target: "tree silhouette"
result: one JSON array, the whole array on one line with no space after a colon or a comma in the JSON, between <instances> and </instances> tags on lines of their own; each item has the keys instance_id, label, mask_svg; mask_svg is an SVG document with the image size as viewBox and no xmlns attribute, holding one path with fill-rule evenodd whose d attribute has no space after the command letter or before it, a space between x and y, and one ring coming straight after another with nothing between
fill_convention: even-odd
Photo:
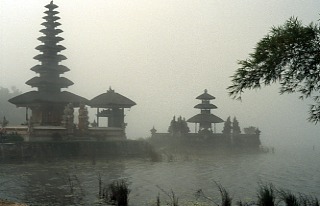
<instances>
[{"instance_id":1,"label":"tree silhouette","mask_svg":"<svg viewBox=\"0 0 320 206\"><path fill-rule=\"evenodd\" d=\"M11 89L0 87L0 119L3 119L5 116L10 123L11 124L20 124L25 122L25 110L21 108L18 108L14 105L8 102L8 100L12 98L21 94L22 92L15 87L11 87Z\"/></svg>"},{"instance_id":2,"label":"tree silhouette","mask_svg":"<svg viewBox=\"0 0 320 206\"><path fill-rule=\"evenodd\" d=\"M320 99L319 95L320 85L320 35L320 30L318 25L312 23L309 25L305 26L295 18L289 18L284 25L277 27L273 27L271 31L263 38L259 41L253 53L249 54L249 58L238 62L240 66L232 77L232 85L228 87L229 93L234 99L241 99L241 95L244 89L252 89L261 88L262 85L269 85L276 82L280 82L280 93L300 93L300 99L312 98L314 103L309 110L309 120L316 123L320 120Z\"/></svg>"},{"instance_id":3,"label":"tree silhouette","mask_svg":"<svg viewBox=\"0 0 320 206\"><path fill-rule=\"evenodd\" d=\"M231 134L232 126L231 120L230 117L230 115L224 123L224 127L222 131L223 134Z\"/></svg>"},{"instance_id":4,"label":"tree silhouette","mask_svg":"<svg viewBox=\"0 0 320 206\"><path fill-rule=\"evenodd\" d=\"M185 134L186 134L190 132L190 130L185 119L180 116L177 121L175 117L175 115L171 121L170 125L168 129L168 132L173 135L180 134L178 135Z\"/></svg>"},{"instance_id":5,"label":"tree silhouette","mask_svg":"<svg viewBox=\"0 0 320 206\"><path fill-rule=\"evenodd\" d=\"M6 127L9 123L9 120L8 122L5 116L4 116L2 121L0 121L0 124L2 128Z\"/></svg>"},{"instance_id":6,"label":"tree silhouette","mask_svg":"<svg viewBox=\"0 0 320 206\"><path fill-rule=\"evenodd\" d=\"M241 132L241 131L238 120L237 121L236 117L234 117L233 122L233 127L232 125L233 130L233 134L240 134Z\"/></svg>"}]
</instances>

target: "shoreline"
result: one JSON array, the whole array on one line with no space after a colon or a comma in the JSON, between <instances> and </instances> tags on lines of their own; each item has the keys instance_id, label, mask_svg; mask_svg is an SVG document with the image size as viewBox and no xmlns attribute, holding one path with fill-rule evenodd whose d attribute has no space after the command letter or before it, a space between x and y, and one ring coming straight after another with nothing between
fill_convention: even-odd
<instances>
[{"instance_id":1,"label":"shoreline","mask_svg":"<svg viewBox=\"0 0 320 206\"><path fill-rule=\"evenodd\" d=\"M11 201L4 199L0 199L0 206L29 206L23 203L20 203L12 201Z\"/></svg>"}]
</instances>

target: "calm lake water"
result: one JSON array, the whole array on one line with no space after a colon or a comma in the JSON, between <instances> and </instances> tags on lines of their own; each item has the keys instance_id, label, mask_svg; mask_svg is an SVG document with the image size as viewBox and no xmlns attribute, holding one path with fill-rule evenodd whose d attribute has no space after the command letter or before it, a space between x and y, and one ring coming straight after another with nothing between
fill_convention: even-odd
<instances>
[{"instance_id":1,"label":"calm lake water","mask_svg":"<svg viewBox=\"0 0 320 206\"><path fill-rule=\"evenodd\" d=\"M33 205L93 205L97 202L98 186L98 178L100 174L104 183L109 183L113 180L124 177L128 182L131 190L129 204L136 206L147 205L154 205L158 193L163 201L167 198L166 193L173 191L179 198L180 202L187 201L196 201L195 193L199 188L208 196L215 198L218 203L220 198L216 183L218 182L228 190L235 201L240 199L246 201L255 200L257 190L259 183L271 183L278 188L288 189L296 193L302 193L315 196L320 198L320 149L305 148L298 151L293 149L277 150L273 153L255 154L236 154L228 155L224 154L201 156L188 155L175 157L173 161L153 162L143 159L97 160L94 164L90 161L71 160L67 161L46 163L6 164L0 164L0 198L15 200Z\"/></svg>"}]
</instances>

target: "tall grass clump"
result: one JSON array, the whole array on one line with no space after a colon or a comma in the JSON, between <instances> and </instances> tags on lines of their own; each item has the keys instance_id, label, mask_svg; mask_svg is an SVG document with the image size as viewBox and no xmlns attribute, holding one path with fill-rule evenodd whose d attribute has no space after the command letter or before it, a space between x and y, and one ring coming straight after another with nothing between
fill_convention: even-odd
<instances>
[{"instance_id":1,"label":"tall grass clump","mask_svg":"<svg viewBox=\"0 0 320 206\"><path fill-rule=\"evenodd\" d=\"M167 206L179 206L178 202L178 198L172 189L170 193L166 191L159 186L157 185L158 188L169 198L169 202L166 203ZM160 206L160 196L158 193L156 205L159 206Z\"/></svg>"},{"instance_id":2,"label":"tall grass clump","mask_svg":"<svg viewBox=\"0 0 320 206\"><path fill-rule=\"evenodd\" d=\"M275 190L272 184L268 184L270 185L260 185L258 193L258 198L257 205L260 206L275 206L275 198L276 200Z\"/></svg>"},{"instance_id":3,"label":"tall grass clump","mask_svg":"<svg viewBox=\"0 0 320 206\"><path fill-rule=\"evenodd\" d=\"M299 200L300 205L298 206L319 206L319 202L317 198L315 197L308 196L304 195L300 195Z\"/></svg>"},{"instance_id":4,"label":"tall grass clump","mask_svg":"<svg viewBox=\"0 0 320 206\"><path fill-rule=\"evenodd\" d=\"M301 194L298 196L295 195L291 192L287 190L279 190L278 192L279 196L278 194L279 201L285 204L285 206L320 206L319 203L318 199L315 197L305 195Z\"/></svg>"},{"instance_id":5,"label":"tall grass clump","mask_svg":"<svg viewBox=\"0 0 320 206\"><path fill-rule=\"evenodd\" d=\"M292 193L289 191L281 190L277 193L279 193L279 197L280 201L284 203L287 206L300 206L299 202L299 198L298 198Z\"/></svg>"},{"instance_id":6,"label":"tall grass clump","mask_svg":"<svg viewBox=\"0 0 320 206\"><path fill-rule=\"evenodd\" d=\"M102 199L109 204L115 205L118 206L128 206L130 190L127 181L123 179L113 181L113 182L107 185L104 185L99 174L99 198Z\"/></svg>"},{"instance_id":7,"label":"tall grass clump","mask_svg":"<svg viewBox=\"0 0 320 206\"><path fill-rule=\"evenodd\" d=\"M158 194L156 202L156 206L160 206L161 205L160 198L160 194Z\"/></svg>"},{"instance_id":8,"label":"tall grass clump","mask_svg":"<svg viewBox=\"0 0 320 206\"><path fill-rule=\"evenodd\" d=\"M160 162L162 161L162 157L160 153L158 153L153 147L149 149L148 154L152 162Z\"/></svg>"},{"instance_id":9,"label":"tall grass clump","mask_svg":"<svg viewBox=\"0 0 320 206\"><path fill-rule=\"evenodd\" d=\"M232 204L232 199L226 189L220 184L216 183L218 188L221 195L221 206L231 206Z\"/></svg>"},{"instance_id":10,"label":"tall grass clump","mask_svg":"<svg viewBox=\"0 0 320 206\"><path fill-rule=\"evenodd\" d=\"M215 205L220 206L231 206L232 204L232 199L227 190L220 184L216 182L215 182L217 186L221 196L221 204L216 203L213 198L209 197L203 193L202 189L197 190L196 194L195 194L197 199L202 198L203 198L212 203ZM242 206L242 202L241 205Z\"/></svg>"}]
</instances>

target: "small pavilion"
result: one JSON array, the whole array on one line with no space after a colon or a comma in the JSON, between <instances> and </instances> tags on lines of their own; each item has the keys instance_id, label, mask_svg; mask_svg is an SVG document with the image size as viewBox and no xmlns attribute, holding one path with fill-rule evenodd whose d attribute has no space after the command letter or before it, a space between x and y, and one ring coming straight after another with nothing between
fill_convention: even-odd
<instances>
[{"instance_id":1,"label":"small pavilion","mask_svg":"<svg viewBox=\"0 0 320 206\"><path fill-rule=\"evenodd\" d=\"M37 88L37 90L24 93L9 100L10 102L18 107L26 107L26 122L35 126L60 126L63 119L64 110L67 105L71 103L75 107L79 107L80 103L88 104L88 100L82 97L67 91L62 91L63 88L67 88L73 84L73 82L66 78L59 75L69 71L69 68L60 64L61 61L67 59L65 56L59 53L66 48L58 43L64 39L57 35L64 32L56 27L62 24L56 21L61 18L55 15L60 12L54 10L59 7L52 2L44 7L48 9L43 13L47 14L43 18L45 21L41 24L46 28L39 30L44 35L38 38L38 40L43 43L35 48L41 52L33 58L41 63L30 69L39 75L32 78L25 83L33 88ZM28 109L32 111L31 118L31 122L29 119Z\"/></svg>"},{"instance_id":2,"label":"small pavilion","mask_svg":"<svg viewBox=\"0 0 320 206\"><path fill-rule=\"evenodd\" d=\"M195 123L196 131L197 131L197 123L199 123L199 131L197 132L205 131L212 131L212 124L214 124L214 131L212 132L216 133L216 128L215 124L224 122L221 118L211 113L211 109L215 109L218 107L209 102L214 99L216 98L208 93L206 88L203 94L202 94L195 98L201 100L201 103L197 104L194 108L200 109L200 114L198 114L194 116L187 120L187 122Z\"/></svg>"},{"instance_id":3,"label":"small pavilion","mask_svg":"<svg viewBox=\"0 0 320 206\"><path fill-rule=\"evenodd\" d=\"M108 119L108 127L123 128L125 128L126 125L124 121L124 109L126 108L130 108L135 105L136 105L136 103L128 98L114 91L113 89L109 88L109 90L105 93L99 95L95 97L91 100L90 101L89 105L93 108L97 108L97 125L99 128L100 117L107 117ZM101 107L103 109L100 111Z\"/></svg>"}]
</instances>

